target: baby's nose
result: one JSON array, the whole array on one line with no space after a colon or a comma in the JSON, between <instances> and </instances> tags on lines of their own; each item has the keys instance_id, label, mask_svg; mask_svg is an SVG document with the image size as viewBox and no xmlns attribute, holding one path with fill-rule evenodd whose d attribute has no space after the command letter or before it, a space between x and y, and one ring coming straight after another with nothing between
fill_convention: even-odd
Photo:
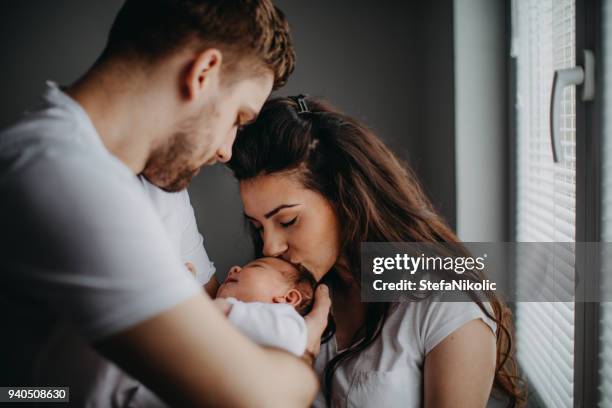
<instances>
[{"instance_id":1,"label":"baby's nose","mask_svg":"<svg viewBox=\"0 0 612 408\"><path fill-rule=\"evenodd\" d=\"M228 276L233 276L238 275L241 269L241 267L237 266L233 266L229 271Z\"/></svg>"}]
</instances>

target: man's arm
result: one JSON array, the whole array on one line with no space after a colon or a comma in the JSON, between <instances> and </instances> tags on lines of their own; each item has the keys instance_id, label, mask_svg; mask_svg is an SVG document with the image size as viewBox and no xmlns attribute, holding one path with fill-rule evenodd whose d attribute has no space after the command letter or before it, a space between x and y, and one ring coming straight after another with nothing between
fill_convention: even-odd
<instances>
[{"instance_id":1,"label":"man's arm","mask_svg":"<svg viewBox=\"0 0 612 408\"><path fill-rule=\"evenodd\" d=\"M313 400L317 387L317 380L311 369L302 361L282 351L262 349L249 341L235 330L204 293L192 297L171 309L98 343L97 348L106 356L138 379L173 406L290 407L308 406Z\"/></svg>"}]
</instances>

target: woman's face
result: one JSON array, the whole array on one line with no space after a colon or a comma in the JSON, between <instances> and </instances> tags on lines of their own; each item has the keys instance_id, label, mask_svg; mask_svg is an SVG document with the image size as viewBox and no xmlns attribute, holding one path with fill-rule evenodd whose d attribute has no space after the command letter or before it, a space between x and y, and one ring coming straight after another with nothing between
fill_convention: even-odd
<instances>
[{"instance_id":1,"label":"woman's face","mask_svg":"<svg viewBox=\"0 0 612 408\"><path fill-rule=\"evenodd\" d=\"M282 174L260 176L240 183L240 192L244 207L245 215L259 232L263 241L263 256L280 257L294 264L300 264L311 272L318 282L334 265L339 256L339 229L336 215L330 203L320 194L306 188L292 175Z\"/></svg>"}]
</instances>

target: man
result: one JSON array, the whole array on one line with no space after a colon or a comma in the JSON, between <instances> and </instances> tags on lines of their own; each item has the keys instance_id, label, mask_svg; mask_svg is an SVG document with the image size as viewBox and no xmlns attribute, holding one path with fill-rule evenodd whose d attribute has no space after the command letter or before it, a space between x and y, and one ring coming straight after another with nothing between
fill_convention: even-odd
<instances>
[{"instance_id":1,"label":"man","mask_svg":"<svg viewBox=\"0 0 612 408\"><path fill-rule=\"evenodd\" d=\"M141 174L155 185L167 191L183 190L202 165L228 161L237 129L254 119L272 89L283 85L293 68L293 53L284 16L266 0L127 0L113 24L106 49L90 71L72 86L64 90L50 83L39 108L0 135L0 245L3 257L0 269L0 310L4 330L0 342L0 385L29 386L39 385L70 386L70 401L76 406L117 406L113 368L100 354L113 361L174 406L305 406L313 399L317 382L309 366L281 351L262 349L248 341L229 325L184 266L135 174ZM329 299L324 289L317 293L317 306L307 319L311 348L315 351L329 308Z\"/></svg>"}]
</instances>

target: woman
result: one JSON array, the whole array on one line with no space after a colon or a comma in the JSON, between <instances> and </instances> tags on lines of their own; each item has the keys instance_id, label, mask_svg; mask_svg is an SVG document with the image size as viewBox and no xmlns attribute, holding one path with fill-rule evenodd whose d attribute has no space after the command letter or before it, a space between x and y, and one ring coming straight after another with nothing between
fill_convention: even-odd
<instances>
[{"instance_id":1,"label":"woman","mask_svg":"<svg viewBox=\"0 0 612 408\"><path fill-rule=\"evenodd\" d=\"M265 104L256 122L244 129L236 141L229 166L238 180L246 218L250 221L257 256L278 256L308 269L316 279L329 284L336 335L322 345L314 366L322 381L322 393L315 402L315 406L389 407L394 406L477 407L486 405L492 386L506 395L510 406L521 406L524 401L513 354L511 317L505 305L490 293L486 304L477 300L458 303L434 302L431 297L419 301L400 303L362 303L360 297L360 242L435 242L458 243L457 237L433 208L414 177L371 131L357 121L340 113L321 101L299 97L273 99Z\"/></svg>"}]
</instances>

